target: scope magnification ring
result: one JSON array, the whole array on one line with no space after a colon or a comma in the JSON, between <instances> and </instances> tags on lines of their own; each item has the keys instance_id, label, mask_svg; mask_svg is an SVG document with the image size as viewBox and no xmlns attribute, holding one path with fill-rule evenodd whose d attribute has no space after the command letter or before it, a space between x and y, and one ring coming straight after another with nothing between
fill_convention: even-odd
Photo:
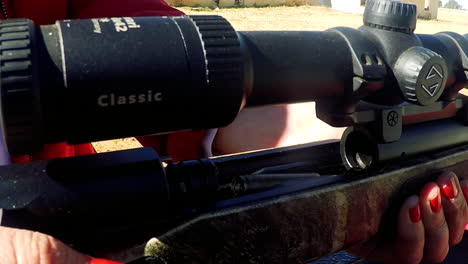
<instances>
[{"instance_id":1,"label":"scope magnification ring","mask_svg":"<svg viewBox=\"0 0 468 264\"><path fill-rule=\"evenodd\" d=\"M38 87L37 65L34 61L35 56L33 47L35 44L34 38L35 26L31 20L25 19L12 19L0 21L0 82L2 101L2 106L3 130L9 152L13 154L26 154L32 149L36 149L40 148L37 140L40 136L40 130L38 127L40 121L39 100L39 95L36 88Z\"/></svg>"}]
</instances>

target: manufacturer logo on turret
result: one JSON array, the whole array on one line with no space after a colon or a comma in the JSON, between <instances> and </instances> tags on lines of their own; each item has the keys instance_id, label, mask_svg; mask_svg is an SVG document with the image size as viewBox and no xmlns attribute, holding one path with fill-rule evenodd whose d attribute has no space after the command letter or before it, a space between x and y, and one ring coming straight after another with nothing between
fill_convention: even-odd
<instances>
[{"instance_id":1,"label":"manufacturer logo on turret","mask_svg":"<svg viewBox=\"0 0 468 264\"><path fill-rule=\"evenodd\" d=\"M441 87L444 77L444 75L443 70L441 66L437 64L433 65L432 65L425 78L421 85L422 89L431 97L434 97L437 93Z\"/></svg>"},{"instance_id":2,"label":"manufacturer logo on turret","mask_svg":"<svg viewBox=\"0 0 468 264\"><path fill-rule=\"evenodd\" d=\"M151 90L146 91L148 92L137 94L121 95L113 93L103 94L97 97L97 105L101 107L110 107L122 105L144 104L153 103L158 103L163 101L163 96L161 92L155 92Z\"/></svg>"}]
</instances>

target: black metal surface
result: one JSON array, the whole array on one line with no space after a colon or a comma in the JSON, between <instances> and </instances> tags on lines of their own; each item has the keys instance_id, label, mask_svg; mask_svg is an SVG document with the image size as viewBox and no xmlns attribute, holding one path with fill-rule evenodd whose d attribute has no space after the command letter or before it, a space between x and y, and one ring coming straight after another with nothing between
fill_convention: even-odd
<instances>
[{"instance_id":1,"label":"black metal surface","mask_svg":"<svg viewBox=\"0 0 468 264\"><path fill-rule=\"evenodd\" d=\"M383 0L367 0L364 15L364 23L368 26L391 31L395 31L405 33L412 33L416 27L416 17L417 19L416 5L411 3L407 3L403 1Z\"/></svg>"},{"instance_id":2,"label":"black metal surface","mask_svg":"<svg viewBox=\"0 0 468 264\"><path fill-rule=\"evenodd\" d=\"M299 145L245 153L234 155L223 156L207 159L180 162L169 165L167 169L168 175L177 174L183 174L192 171L196 171L205 175L216 174L219 179L219 185L230 184L234 176L250 174L262 169L274 166L291 164L301 162L306 164L301 168L303 173L305 168L313 168L313 172L323 172L327 175L326 168L335 167L341 165L341 161L339 151L339 143L335 139L330 141L318 142Z\"/></svg>"},{"instance_id":3,"label":"black metal surface","mask_svg":"<svg viewBox=\"0 0 468 264\"><path fill-rule=\"evenodd\" d=\"M1 225L38 231L50 234L86 252L135 243L162 233L200 214L213 210L263 200L279 195L337 182L339 177L313 177L314 181L304 180L290 182L288 177L270 187L277 187L272 190L233 199L234 192L229 192L229 196L220 197L215 191L224 186L218 185L218 179L223 179L228 188L236 177L272 167L276 173L283 171L318 168L337 167L332 161L339 162L338 143L310 144L231 156L214 158L212 164L216 166L207 171L204 161L185 162L191 166L184 167L184 162L167 167L168 177L157 155L151 148L137 149L115 152L0 167L0 207L4 211ZM284 164L291 165L291 159L304 162L298 167L284 166Z\"/></svg>"},{"instance_id":4,"label":"black metal surface","mask_svg":"<svg viewBox=\"0 0 468 264\"><path fill-rule=\"evenodd\" d=\"M95 249L110 248L120 245L133 245L136 241L141 242L151 237L151 232L143 231L145 227L155 232L168 224L163 221L170 211L169 198L170 193L162 165L155 151L147 148L70 158L13 165L0 167L0 208L4 209L0 225L43 232L54 236L80 249L90 252ZM158 222L161 227L154 227Z\"/></svg>"},{"instance_id":5,"label":"black metal surface","mask_svg":"<svg viewBox=\"0 0 468 264\"><path fill-rule=\"evenodd\" d=\"M341 145L341 151L344 163L347 168L362 169L369 167L373 164L382 163L389 160L401 158L403 159L424 153L428 153L468 143L468 127L455 120L447 119L445 120L439 120L418 124L408 126L404 129L400 139L394 142L385 144L380 143L373 137L371 132L361 128L348 128L344 134ZM359 163L356 158L360 156L368 157L366 163Z\"/></svg>"},{"instance_id":6,"label":"black metal surface","mask_svg":"<svg viewBox=\"0 0 468 264\"><path fill-rule=\"evenodd\" d=\"M430 105L440 98L450 77L450 90L442 99L449 100L466 80L463 71L466 65L465 42L461 36L448 33L423 38L424 42L411 32L413 20L412 5L393 1L369 1L366 13L366 25L359 29L337 28L322 32L285 31L281 32L236 32L227 21L218 16L121 18L110 18L59 21L56 25L41 26L37 33L38 47L32 53L38 53L37 68L47 68L34 77L41 80L38 94L41 104L37 113L44 117L43 128L38 130L32 139L37 144L65 141L79 143L130 136L136 136L190 129L201 129L225 126L233 120L242 107L311 101L317 101L318 117L335 126L349 126L359 100L379 105L369 110L376 118L369 126L383 127L373 132L387 141L396 140L398 133L388 133L389 127L382 126L381 115L395 111L404 100L414 104ZM408 14L395 18L397 10L407 10ZM15 118L4 113L5 125ZM448 117L431 113L435 120ZM23 155L30 143L20 147ZM28 105L29 99L14 105ZM404 28L410 30L405 33L394 28ZM378 27L375 19L384 21ZM428 120L415 118L417 123ZM150 116L149 120L135 116ZM5 134L17 133L12 129ZM390 8L381 11L382 5Z\"/></svg>"},{"instance_id":7,"label":"black metal surface","mask_svg":"<svg viewBox=\"0 0 468 264\"><path fill-rule=\"evenodd\" d=\"M1 88L1 101L2 107L1 112L2 116L7 118L2 118L2 141L5 140L10 153L22 153L29 149L37 149L42 146L34 138L41 138L42 124L40 107L39 66L38 60L39 50L37 44L41 42L36 37L36 28L31 20L23 19L0 21L0 54L1 74L0 78Z\"/></svg>"}]
</instances>

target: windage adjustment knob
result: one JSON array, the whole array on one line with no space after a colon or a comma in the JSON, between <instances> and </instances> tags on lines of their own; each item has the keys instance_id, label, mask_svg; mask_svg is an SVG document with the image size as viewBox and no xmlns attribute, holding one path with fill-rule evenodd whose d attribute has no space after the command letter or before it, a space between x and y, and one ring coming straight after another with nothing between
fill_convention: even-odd
<instances>
[{"instance_id":1,"label":"windage adjustment knob","mask_svg":"<svg viewBox=\"0 0 468 264\"><path fill-rule=\"evenodd\" d=\"M409 49L400 55L395 65L394 74L397 80L403 96L405 100L411 103L416 103L422 105L428 105L436 101L444 91L448 75L448 68L444 59L437 53L423 47L418 46Z\"/></svg>"}]
</instances>

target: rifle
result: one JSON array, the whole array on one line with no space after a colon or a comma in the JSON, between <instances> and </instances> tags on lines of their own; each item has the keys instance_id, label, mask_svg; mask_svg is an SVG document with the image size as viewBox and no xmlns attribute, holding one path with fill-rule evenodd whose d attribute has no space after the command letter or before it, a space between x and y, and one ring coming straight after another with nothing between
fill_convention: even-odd
<instances>
[{"instance_id":1,"label":"rifle","mask_svg":"<svg viewBox=\"0 0 468 264\"><path fill-rule=\"evenodd\" d=\"M129 247L157 236L145 251L170 263L306 262L380 235L379 228L393 225L390 219L401 200L440 170L450 169L461 175L465 170L468 156L467 100L458 94L467 84L468 40L463 36L449 32L427 35L415 35L416 11L414 5L400 2L377 0L367 2L363 28L335 28L322 32L236 32L225 19L215 16L123 18L109 18L60 21L53 25L37 27L27 20L5 20L0 25L2 58L2 112L5 143L12 154L32 153L46 143L65 141L74 144L99 140L183 130L221 127L230 123L241 108L273 104L315 101L319 118L334 126L348 127L341 141L296 146L214 158L176 162L163 166L164 159L148 148L0 167L0 206L3 210L1 225L40 231L52 235L86 253ZM151 120L137 120L134 116L149 116Z\"/></svg>"}]
</instances>

